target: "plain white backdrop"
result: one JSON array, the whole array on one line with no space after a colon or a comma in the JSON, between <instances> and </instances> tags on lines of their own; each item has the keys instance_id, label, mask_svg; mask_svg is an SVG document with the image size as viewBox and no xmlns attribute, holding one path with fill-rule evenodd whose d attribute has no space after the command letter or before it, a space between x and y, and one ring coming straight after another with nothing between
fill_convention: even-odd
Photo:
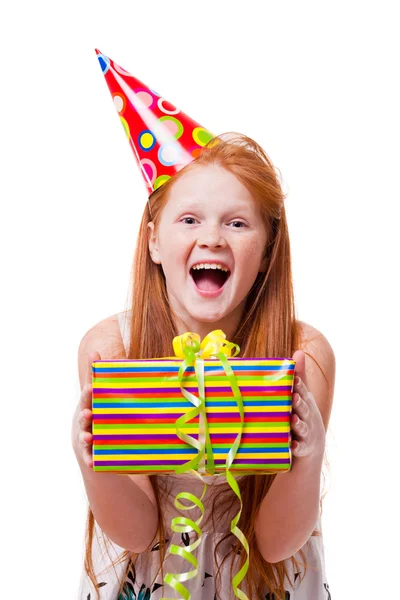
<instances>
[{"instance_id":1,"label":"plain white backdrop","mask_svg":"<svg viewBox=\"0 0 400 600\"><path fill-rule=\"evenodd\" d=\"M130 270L140 216L147 198L144 185L114 108L93 48L99 49L214 133L240 131L259 141L283 175L291 240L297 316L322 331L334 348L337 364L335 398L327 444L330 467L329 490L324 502L323 525L327 572L333 600L399 597L397 575L399 552L397 424L398 420L399 254L399 112L398 71L399 41L394 2L207 2L97 2L15 2L2 10L0 32L2 68L0 125L1 163L1 225L2 451L1 598L22 597L44 600L75 600L82 563L86 496L70 443L70 424L79 394L77 351L81 337L98 321L125 308L129 290Z\"/></svg>"}]
</instances>

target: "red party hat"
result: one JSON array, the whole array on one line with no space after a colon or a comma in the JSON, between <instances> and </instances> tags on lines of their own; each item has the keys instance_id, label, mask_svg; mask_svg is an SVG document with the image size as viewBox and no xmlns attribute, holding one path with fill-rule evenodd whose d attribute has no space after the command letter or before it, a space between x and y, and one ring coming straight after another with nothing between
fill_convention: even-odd
<instances>
[{"instance_id":1,"label":"red party hat","mask_svg":"<svg viewBox=\"0 0 400 600\"><path fill-rule=\"evenodd\" d=\"M194 160L199 154L203 146L215 136L169 102L106 56L96 49L97 56L122 124L142 173L149 195L163 184L182 168Z\"/></svg>"}]
</instances>

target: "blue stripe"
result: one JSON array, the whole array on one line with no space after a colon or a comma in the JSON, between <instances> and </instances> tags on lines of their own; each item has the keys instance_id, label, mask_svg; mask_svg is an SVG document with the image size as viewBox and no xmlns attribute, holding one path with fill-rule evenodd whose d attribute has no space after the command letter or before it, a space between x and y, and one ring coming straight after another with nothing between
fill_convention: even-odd
<instances>
[{"instance_id":1,"label":"blue stripe","mask_svg":"<svg viewBox=\"0 0 400 600\"><path fill-rule=\"evenodd\" d=\"M166 404L163 399L158 403L125 402L111 403L99 403L97 402L93 403L93 408L156 408L165 409L178 407L183 408L193 408L192 404L188 402L173 402ZM290 406L292 402L285 400L280 401L276 400L272 400L270 401L267 400L263 401L244 401L243 403L245 407L260 406ZM229 401L225 402L214 402L206 401L206 407L236 407L238 403Z\"/></svg>"},{"instance_id":2,"label":"blue stripe","mask_svg":"<svg viewBox=\"0 0 400 600\"><path fill-rule=\"evenodd\" d=\"M192 454L197 454L197 450L193 448L180 448L178 449L114 449L110 450L104 449L94 449L93 452L98 455L105 455L142 454L179 454L183 453ZM273 448L275 447L263 448L258 448L247 447L238 449L238 454L257 453L287 453L287 448L283 447ZM220 454L227 453L231 447L229 444L226 448L213 448L213 454Z\"/></svg>"}]
</instances>

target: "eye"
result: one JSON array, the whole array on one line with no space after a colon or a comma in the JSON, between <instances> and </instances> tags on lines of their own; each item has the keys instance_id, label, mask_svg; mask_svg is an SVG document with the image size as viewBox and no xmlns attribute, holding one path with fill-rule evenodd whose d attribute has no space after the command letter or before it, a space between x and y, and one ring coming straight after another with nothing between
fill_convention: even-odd
<instances>
[{"instance_id":1,"label":"eye","mask_svg":"<svg viewBox=\"0 0 400 600\"><path fill-rule=\"evenodd\" d=\"M186 217L184 218L180 221L186 223L184 224L189 224L189 225L193 224L194 220L195 221L197 220L193 217ZM187 221L192 221L191 223L187 223Z\"/></svg>"},{"instance_id":2,"label":"eye","mask_svg":"<svg viewBox=\"0 0 400 600\"><path fill-rule=\"evenodd\" d=\"M234 225L234 224L239 225L234 227L235 228L242 228L246 227L246 224L244 222L238 221L234 221L230 224Z\"/></svg>"}]
</instances>

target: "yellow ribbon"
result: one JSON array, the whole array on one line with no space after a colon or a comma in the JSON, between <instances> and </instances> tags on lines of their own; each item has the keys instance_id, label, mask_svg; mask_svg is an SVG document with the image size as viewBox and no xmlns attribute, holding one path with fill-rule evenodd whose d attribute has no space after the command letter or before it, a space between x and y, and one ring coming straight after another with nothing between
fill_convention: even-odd
<instances>
[{"instance_id":1,"label":"yellow ribbon","mask_svg":"<svg viewBox=\"0 0 400 600\"><path fill-rule=\"evenodd\" d=\"M239 431L226 460L226 480L239 499L240 509L231 522L231 533L239 539L247 553L245 564L233 579L232 584L235 596L243 600L249 599L238 587L248 571L249 563L249 545L243 533L237 526L242 510L242 502L239 486L229 470L233 462L240 444L244 421L243 399L227 357L238 355L240 349L238 345L227 341L223 330L214 330L207 335L201 343L199 334L188 332L173 339L173 347L176 357L183 359L179 371L178 378L183 396L196 408L190 410L176 421L176 434L180 439L198 450L197 457L174 469L177 474L190 471L204 483L200 473L214 474L215 466L206 414L205 401L204 360L214 357L219 358L232 388L240 413ZM200 509L201 515L196 522L183 516L172 519L171 529L176 532L196 532L198 536L197 540L185 548L172 544L169 549L169 553L182 556L195 568L191 571L179 574L167 573L163 580L186 600L190 600L191 594L182 583L195 577L198 573L198 561L192 553L201 543L202 535L200 524L204 516L204 506L202 502L208 485L204 484L202 495L199 499L193 494L182 492L176 496L175 505L180 510L190 510L196 507ZM184 388L184 374L187 367L194 364L198 385L198 398ZM180 427L197 416L199 414L199 429L198 440L184 433ZM181 497L194 503L190 506L185 506L178 501ZM164 597L160 600L177 600ZM207 453L207 467L204 461Z\"/></svg>"}]
</instances>

